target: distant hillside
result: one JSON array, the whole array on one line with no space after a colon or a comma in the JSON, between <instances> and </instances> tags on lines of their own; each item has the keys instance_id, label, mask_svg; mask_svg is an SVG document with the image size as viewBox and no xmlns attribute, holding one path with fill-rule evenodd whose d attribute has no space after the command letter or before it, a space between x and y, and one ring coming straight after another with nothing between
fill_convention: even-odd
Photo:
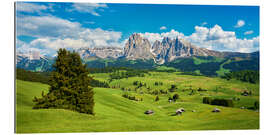
<instances>
[{"instance_id":1,"label":"distant hillside","mask_svg":"<svg viewBox=\"0 0 270 135\"><path fill-rule=\"evenodd\" d=\"M54 61L54 59L52 58L41 55L37 52L32 52L24 53L18 52L16 55L16 67L19 68L31 71L48 71L52 70L52 65Z\"/></svg>"}]
</instances>

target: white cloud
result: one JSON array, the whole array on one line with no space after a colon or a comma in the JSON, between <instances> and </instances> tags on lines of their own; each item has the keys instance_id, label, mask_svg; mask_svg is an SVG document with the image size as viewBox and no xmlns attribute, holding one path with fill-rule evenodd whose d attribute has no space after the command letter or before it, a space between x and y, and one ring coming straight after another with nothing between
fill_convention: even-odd
<instances>
[{"instance_id":1,"label":"white cloud","mask_svg":"<svg viewBox=\"0 0 270 135\"><path fill-rule=\"evenodd\" d=\"M106 40L108 42L116 42L121 38L122 34L121 32L111 31L102 30L101 28L96 28L98 29L85 29L82 31L78 33L78 38L80 38L86 40Z\"/></svg>"},{"instance_id":2,"label":"white cloud","mask_svg":"<svg viewBox=\"0 0 270 135\"><path fill-rule=\"evenodd\" d=\"M233 31L225 31L218 25L213 26L215 27L210 28L195 26L195 32L189 36L185 36L185 39L198 46L205 48L212 49L212 50L225 51L245 52L252 52L258 50L259 46L259 42L258 37L256 37L252 39L238 39Z\"/></svg>"},{"instance_id":3,"label":"white cloud","mask_svg":"<svg viewBox=\"0 0 270 135\"><path fill-rule=\"evenodd\" d=\"M210 29L208 35L209 33L208 38L210 40L216 40L224 38L228 38L235 37L235 32L227 31L223 31L223 30L219 25L215 25L214 27Z\"/></svg>"},{"instance_id":4,"label":"white cloud","mask_svg":"<svg viewBox=\"0 0 270 135\"><path fill-rule=\"evenodd\" d=\"M17 18L17 36L23 35L36 37L38 38L29 43L24 45L28 45L28 47L47 50L51 53L55 51L60 48L71 48L75 49L83 47L106 46L116 46L123 45L119 41L122 35L121 32L114 31L104 30L100 28L93 29L87 28L82 27L80 23L76 22L72 22L68 20L63 19L52 16L26 16ZM20 48L20 44L18 43L16 48Z\"/></svg>"},{"instance_id":5,"label":"white cloud","mask_svg":"<svg viewBox=\"0 0 270 135\"><path fill-rule=\"evenodd\" d=\"M89 44L91 44L91 42L86 42L85 40L81 39L73 39L69 38L61 39L45 38L39 38L30 42L30 46L43 49L49 49L58 50L60 48L64 48L77 49L83 47L89 47Z\"/></svg>"},{"instance_id":6,"label":"white cloud","mask_svg":"<svg viewBox=\"0 0 270 135\"><path fill-rule=\"evenodd\" d=\"M164 32L160 34L161 33L150 33L148 32L144 33L140 33L143 37L148 39L151 44L153 44L156 40L163 41L161 40L165 37L173 38L180 37L180 38L184 37L184 34L174 30L173 28L172 30L168 32Z\"/></svg>"},{"instance_id":7,"label":"white cloud","mask_svg":"<svg viewBox=\"0 0 270 135\"><path fill-rule=\"evenodd\" d=\"M80 23L76 22L71 22L67 20L62 19L57 17L51 16L25 16L23 17L17 17L17 35L26 35L38 37L55 37L64 36L69 37L74 36L77 32L81 31L81 27Z\"/></svg>"},{"instance_id":8,"label":"white cloud","mask_svg":"<svg viewBox=\"0 0 270 135\"><path fill-rule=\"evenodd\" d=\"M71 9L71 11L75 10L79 12L91 13L92 15L96 16L100 16L99 12L98 14L97 11L99 8L102 12L103 9L101 8L105 8L109 7L105 4L97 3L74 3L73 5L73 9Z\"/></svg>"},{"instance_id":9,"label":"white cloud","mask_svg":"<svg viewBox=\"0 0 270 135\"><path fill-rule=\"evenodd\" d=\"M221 26L217 25L213 26L215 27L210 28L199 26L194 26L195 32L188 36L183 34L183 33L173 30L169 32L157 33L151 33L145 32L147 33L141 33L144 37L149 39L149 40L152 44L157 40L162 41L163 37L168 37L173 38L178 37L188 41L197 46L213 50L222 51L246 52L250 52L257 51L259 48L259 37L255 37L251 39L240 39L236 37L235 32L231 31L224 31Z\"/></svg>"},{"instance_id":10,"label":"white cloud","mask_svg":"<svg viewBox=\"0 0 270 135\"><path fill-rule=\"evenodd\" d=\"M48 8L44 5L35 4L31 3L21 2L16 2L16 10L22 12L30 12L28 13L40 12L41 10L45 10Z\"/></svg>"},{"instance_id":11,"label":"white cloud","mask_svg":"<svg viewBox=\"0 0 270 135\"><path fill-rule=\"evenodd\" d=\"M204 26L209 23L206 22L204 22L200 25L203 26Z\"/></svg>"},{"instance_id":12,"label":"white cloud","mask_svg":"<svg viewBox=\"0 0 270 135\"><path fill-rule=\"evenodd\" d=\"M160 27L160 30L164 30L168 29L164 26Z\"/></svg>"},{"instance_id":13,"label":"white cloud","mask_svg":"<svg viewBox=\"0 0 270 135\"><path fill-rule=\"evenodd\" d=\"M245 25L245 21L243 20L238 20L237 24L233 27L238 28L245 26L243 25Z\"/></svg>"},{"instance_id":14,"label":"white cloud","mask_svg":"<svg viewBox=\"0 0 270 135\"><path fill-rule=\"evenodd\" d=\"M34 52L38 52L43 55L50 54L50 51L46 49L42 49L34 47L25 42L18 39L16 39L16 53L20 53L21 52L25 53Z\"/></svg>"},{"instance_id":15,"label":"white cloud","mask_svg":"<svg viewBox=\"0 0 270 135\"><path fill-rule=\"evenodd\" d=\"M250 30L251 31L247 31L243 34L246 35L253 34L254 31Z\"/></svg>"}]
</instances>

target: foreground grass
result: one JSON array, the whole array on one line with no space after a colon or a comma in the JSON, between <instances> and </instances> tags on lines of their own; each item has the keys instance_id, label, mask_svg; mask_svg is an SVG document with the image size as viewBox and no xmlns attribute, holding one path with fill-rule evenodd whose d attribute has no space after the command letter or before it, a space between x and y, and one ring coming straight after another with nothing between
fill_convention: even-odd
<instances>
[{"instance_id":1,"label":"foreground grass","mask_svg":"<svg viewBox=\"0 0 270 135\"><path fill-rule=\"evenodd\" d=\"M259 113L252 110L223 107L217 106L222 111L219 113L212 113L211 110L216 106L201 104L201 98L195 95L194 97L183 96L184 100L182 102L168 103L166 96L160 96L160 101L156 102L154 101L155 95L143 94L143 101L136 102L122 97L122 91L117 89L103 88L94 88L95 94L95 111L96 115L94 116L61 109L42 109L36 110L32 109L33 104L32 100L34 96L40 96L42 90L46 92L48 90L48 86L40 83L36 83L17 80L16 85L16 133L39 133L56 132L95 132L128 131L160 131L193 130L201 130L244 129L259 129ZM187 111L181 116L172 116L177 109L183 107ZM186 75L187 85L192 82L196 84L196 78L190 78ZM155 115L145 115L144 111L151 109L155 111ZM241 82L236 82L229 86L227 86L237 89L244 84L237 86ZM226 92L219 95L227 96L232 92ZM257 99L258 95L257 89L256 94L253 98ZM133 81L131 77L131 80L127 79L126 81L131 82ZM126 84L122 82L124 80L119 80L121 84ZM197 82L199 86L205 84ZM169 81L171 76L167 76ZM151 77L145 80L151 80ZM249 86L253 88L257 86ZM192 110L196 110L196 112L192 112ZM112 82L113 84L118 82ZM217 82L222 83L222 81Z\"/></svg>"}]
</instances>

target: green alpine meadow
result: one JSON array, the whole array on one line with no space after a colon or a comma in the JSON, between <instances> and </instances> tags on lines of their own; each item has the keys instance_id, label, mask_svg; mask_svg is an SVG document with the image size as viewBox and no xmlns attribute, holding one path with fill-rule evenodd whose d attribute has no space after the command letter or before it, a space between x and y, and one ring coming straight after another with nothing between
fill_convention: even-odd
<instances>
[{"instance_id":1,"label":"green alpine meadow","mask_svg":"<svg viewBox=\"0 0 270 135\"><path fill-rule=\"evenodd\" d=\"M95 3L16 2L15 7L16 26L15 89L15 132L20 134L27 133L59 133L130 132L153 131L191 131L214 130L260 130L260 62L259 39L259 6L186 5L174 4L143 4Z\"/></svg>"},{"instance_id":2,"label":"green alpine meadow","mask_svg":"<svg viewBox=\"0 0 270 135\"><path fill-rule=\"evenodd\" d=\"M163 72L151 72L143 77L132 77L115 80L110 83L110 88L106 88L94 87L94 98L95 104L94 109L95 115L89 115L69 110L61 109L32 109L34 105L33 98L35 96L41 97L41 91L47 93L49 89L49 85L36 82L17 80L16 83L16 121L16 132L22 133L75 132L83 132L140 131L169 131L192 130L210 130L243 129L259 129L259 112L253 109L255 101L259 101L259 88L258 84L253 84L236 80L227 80L219 78L213 78L201 76L183 75L179 75L180 72L169 73ZM203 97L208 97L233 100L234 106L228 107L205 104L203 102ZM105 73L90 74L100 81L109 80L109 75ZM159 90L168 88L172 85L176 85L177 89L173 92L169 92L166 94L161 94ZM147 85L138 88L137 93L134 89L138 86L132 84L138 80ZM179 99L171 103L167 100L175 94L179 94ZM179 108L184 108L185 110L181 116L175 115L175 111ZM137 99L142 99L142 101L131 100L122 96L125 94L133 96ZM246 90L251 90L253 94L250 96L241 96L242 92ZM150 115L143 114L147 110L152 110L156 113ZM214 113L211 111L215 108L221 109L219 113ZM161 82L164 84L160 87L155 85L155 82ZM199 88L207 90L205 91L198 91ZM157 94L149 94L152 92L158 91ZM156 96L160 97L158 101L155 101ZM146 88L150 86L151 92Z\"/></svg>"}]
</instances>

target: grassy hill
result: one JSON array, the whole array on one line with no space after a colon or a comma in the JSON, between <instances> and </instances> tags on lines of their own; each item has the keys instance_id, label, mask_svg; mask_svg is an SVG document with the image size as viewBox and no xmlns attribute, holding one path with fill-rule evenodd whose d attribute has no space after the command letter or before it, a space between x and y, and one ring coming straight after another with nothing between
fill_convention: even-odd
<instances>
[{"instance_id":1,"label":"grassy hill","mask_svg":"<svg viewBox=\"0 0 270 135\"><path fill-rule=\"evenodd\" d=\"M239 109L243 106L248 107L252 107L255 101L259 100L259 85L241 82L236 80L232 80L228 81L224 79L200 76L182 75L178 72L173 73L159 72L151 72L144 77L133 77L117 80L113 80L110 84L111 87L115 86L115 88L94 88L95 94L95 106L94 110L97 115L94 116L61 109L42 109L36 110L32 109L33 105L32 100L34 96L41 96L42 91L47 91L49 86L44 84L17 80L16 83L16 133L36 133L59 132L93 132L126 131L159 131L200 130L243 129L259 129L259 112L248 109ZM228 98L239 97L240 101L234 101L235 106L233 108L229 107L225 107L202 104L202 98L206 96L224 98ZM156 95L147 92L162 89L167 90L173 83L177 86L176 92L165 94L158 94L160 101L154 102ZM95 79L105 81L109 79L108 73L97 73L92 75ZM122 97L122 93L127 93L144 99L142 101L135 101ZM181 96L178 101L171 103L168 102L168 97L177 92ZM140 81L147 84L141 87L135 91L133 81ZM180 116L173 116L177 108L185 108L186 111ZM241 96L241 92L246 89L253 91L251 96ZM193 95L189 95L191 90L195 90L199 88L207 89L207 91L200 92L196 91ZM149 109L154 110L154 115L145 115L144 112ZM222 111L219 113L214 113L210 112L216 107ZM157 86L153 84L156 82L163 82L163 86ZM148 91L147 87L151 88ZM197 112L192 112L193 109Z\"/></svg>"}]
</instances>

